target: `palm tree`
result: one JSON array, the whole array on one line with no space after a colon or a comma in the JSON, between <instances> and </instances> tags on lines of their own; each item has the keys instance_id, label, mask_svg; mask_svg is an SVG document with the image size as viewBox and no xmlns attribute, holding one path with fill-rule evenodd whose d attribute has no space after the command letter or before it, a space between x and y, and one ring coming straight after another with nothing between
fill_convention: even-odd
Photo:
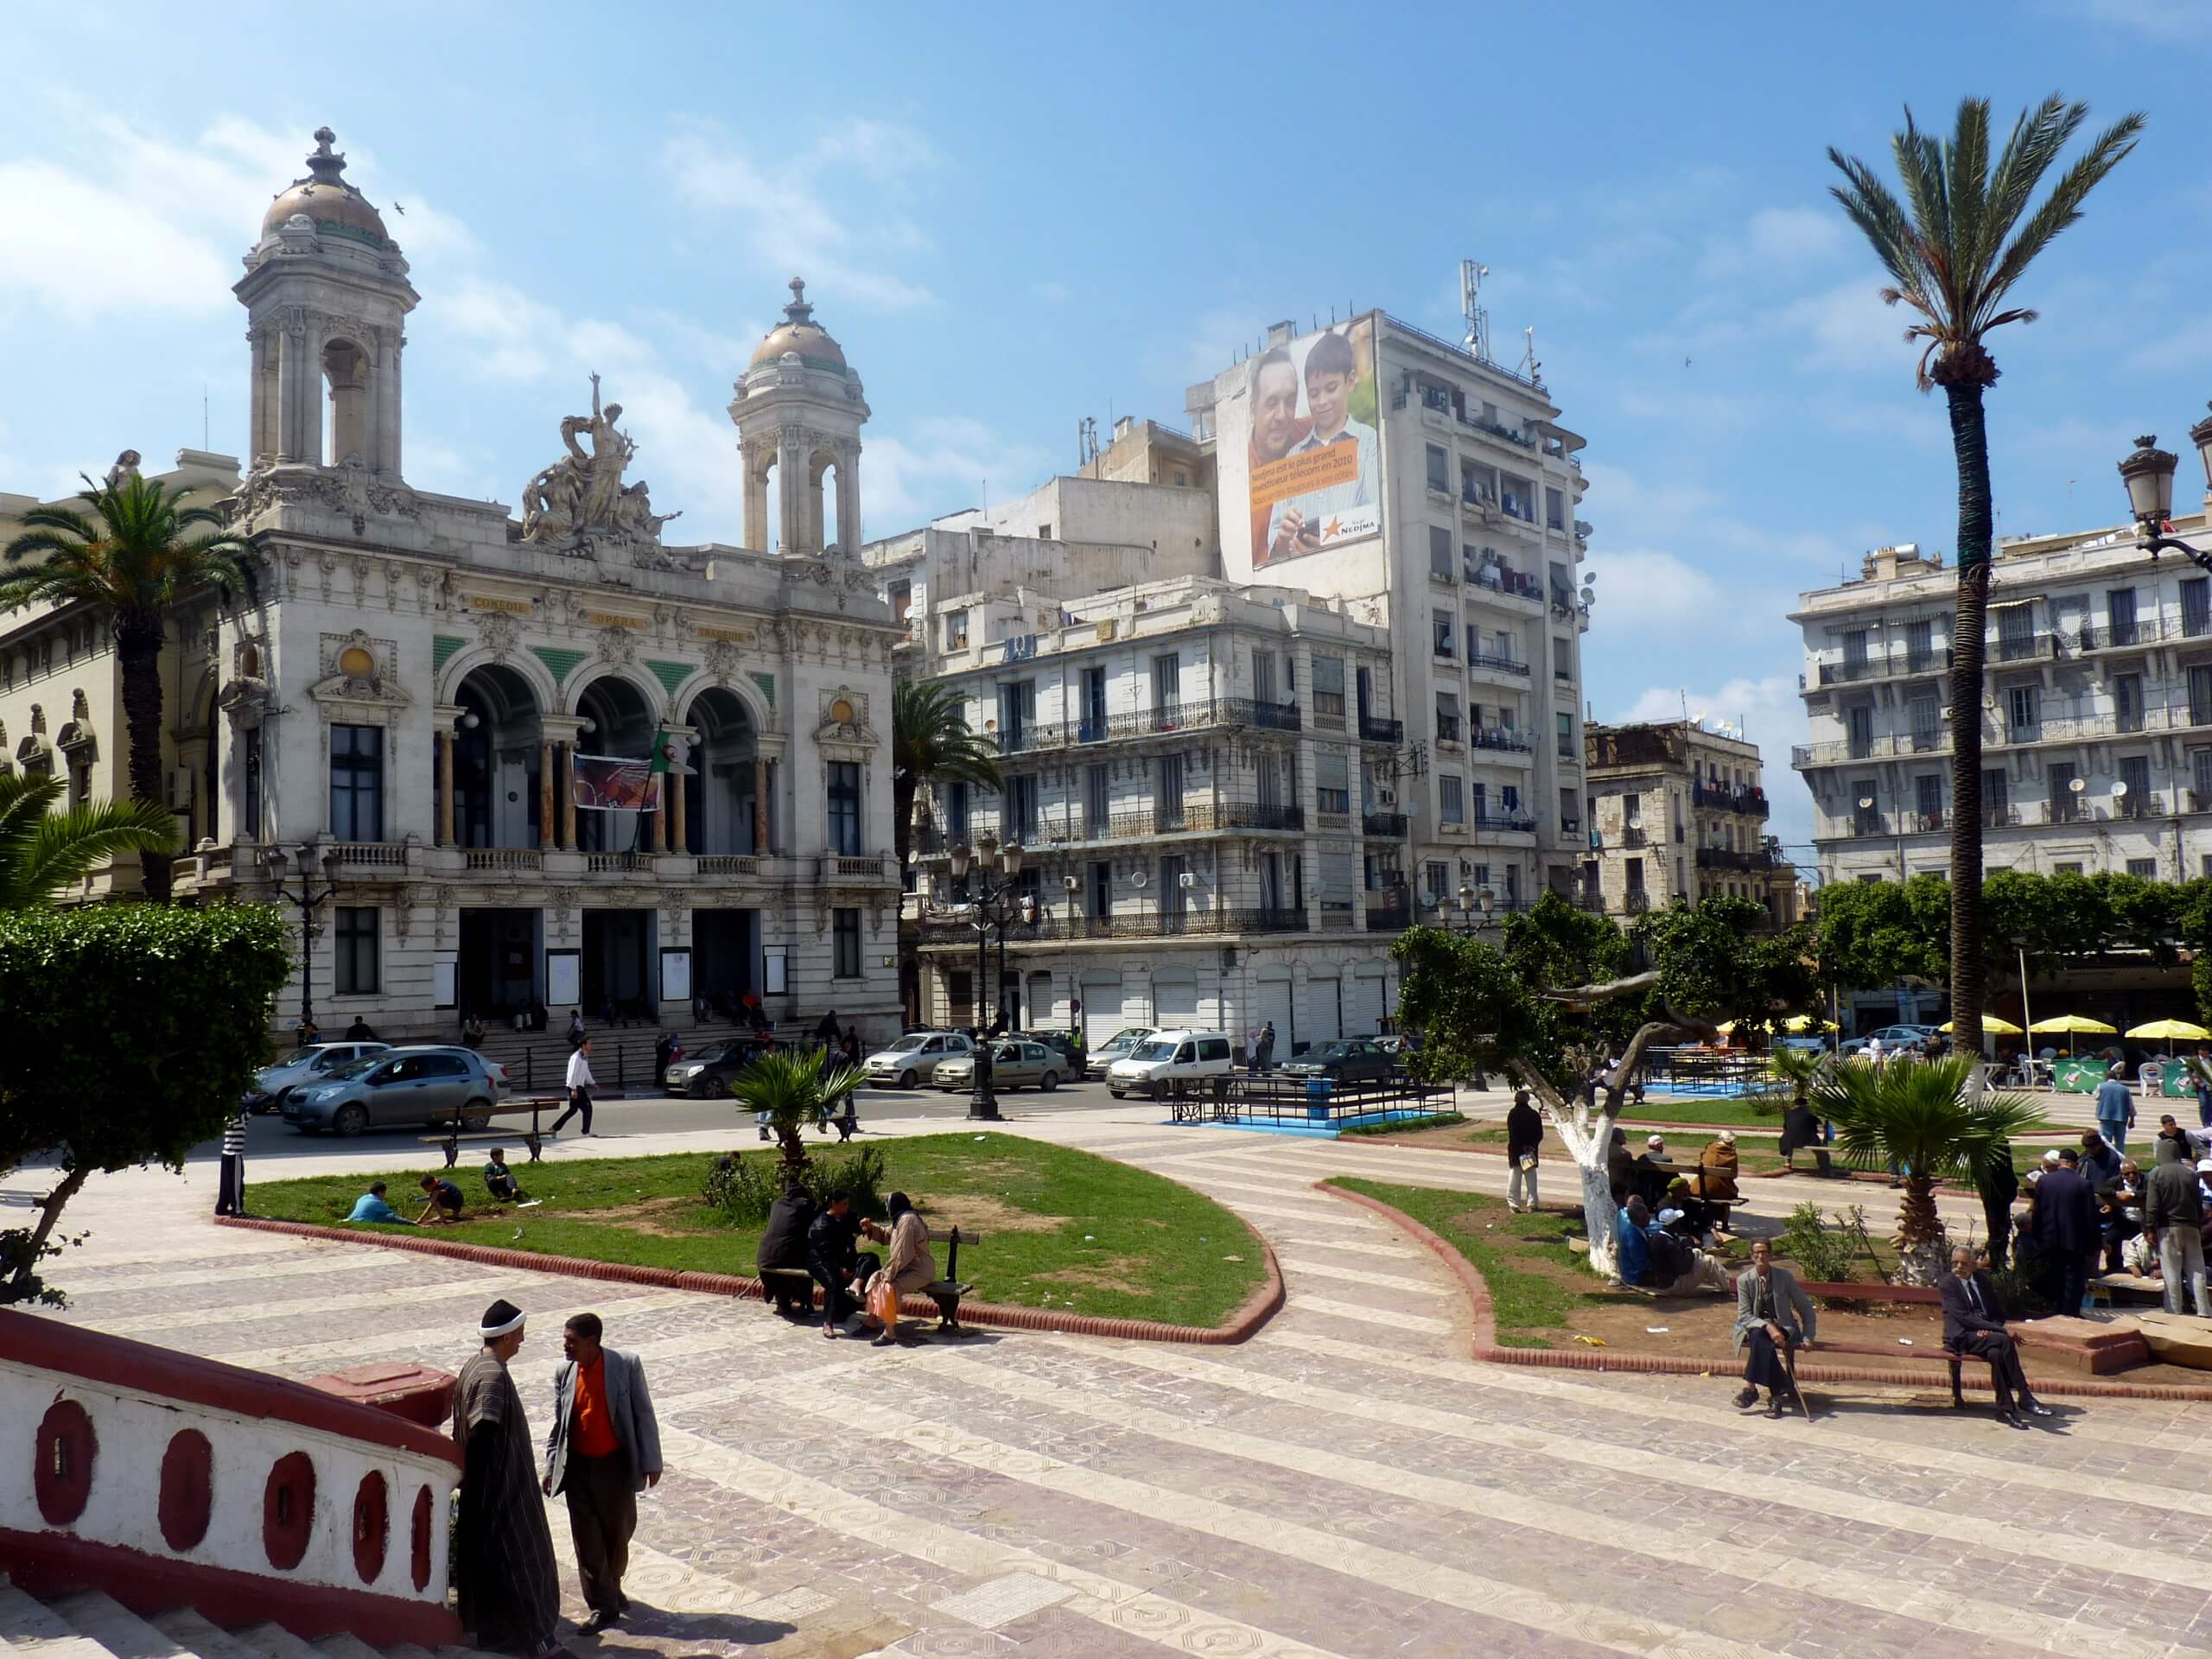
<instances>
[{"instance_id":1,"label":"palm tree","mask_svg":"<svg viewBox=\"0 0 2212 1659\"><path fill-rule=\"evenodd\" d=\"M130 790L137 803L157 808L162 804L163 695L159 661L168 614L186 596L211 585L234 592L245 585L238 559L249 550L246 542L224 530L222 517L210 508L185 505L191 493L132 474L102 486L87 478L81 496L91 513L60 506L35 506L21 515L26 529L3 550L9 564L36 553L47 556L38 565L0 579L0 612L38 602L94 606L105 613L118 653L127 734ZM168 898L171 877L165 847L143 854L143 891L156 900Z\"/></svg>"},{"instance_id":2,"label":"palm tree","mask_svg":"<svg viewBox=\"0 0 2212 1659\"><path fill-rule=\"evenodd\" d=\"M1992 537L1992 505L1983 397L1999 373L1985 339L1998 326L2035 320L2034 310L2005 304L2032 260L2080 217L2087 194L2134 146L2145 117L2132 113L2098 137L2031 213L2031 198L2088 115L2087 106L2053 96L2020 117L1992 167L1988 101L1962 99L1950 140L1942 143L1916 128L1909 109L1891 145L1904 203L1866 164L1830 148L1828 156L1847 180L1831 192L1867 239L1895 283L1880 290L1886 303L1903 302L1920 315L1904 337L1926 343L1916 376L1920 391L1945 390L1959 480L1956 597L1949 701L1953 783L1950 847L1951 1011L1958 1047L1977 1056L1982 1046L1980 712Z\"/></svg>"},{"instance_id":3,"label":"palm tree","mask_svg":"<svg viewBox=\"0 0 2212 1659\"><path fill-rule=\"evenodd\" d=\"M1973 1179L1995 1156L2008 1155L2007 1141L2040 1120L2040 1109L2024 1094L1970 1093L1978 1067L1974 1058L1962 1054L1923 1062L1897 1059L1880 1067L1847 1063L1832 1067L1814 1090L1819 1109L1836 1128L1838 1154L1856 1168L1902 1168L1904 1182L1896 1240L1899 1254L1898 1282L1917 1285L1936 1284L1945 1268L1944 1232L1933 1197L1934 1182L1942 1179Z\"/></svg>"},{"instance_id":4,"label":"palm tree","mask_svg":"<svg viewBox=\"0 0 2212 1659\"><path fill-rule=\"evenodd\" d=\"M48 775L0 776L0 910L22 909L49 902L56 893L118 852L168 853L175 844L175 820L160 804L133 801L79 805L58 813L52 809L63 795L63 782Z\"/></svg>"},{"instance_id":5,"label":"palm tree","mask_svg":"<svg viewBox=\"0 0 2212 1659\"><path fill-rule=\"evenodd\" d=\"M894 842L899 868L906 867L911 843L911 819L917 792L924 783L965 782L995 790L1002 785L993 747L969 728L960 693L945 683L901 682L893 690Z\"/></svg>"},{"instance_id":6,"label":"palm tree","mask_svg":"<svg viewBox=\"0 0 2212 1659\"><path fill-rule=\"evenodd\" d=\"M806 1125L825 1117L840 1100L856 1090L866 1079L857 1068L832 1063L833 1051L824 1048L808 1051L772 1050L759 1056L740 1073L732 1086L733 1095L747 1111L766 1115L781 1147L780 1185L787 1192L803 1185L808 1158L802 1132Z\"/></svg>"}]
</instances>

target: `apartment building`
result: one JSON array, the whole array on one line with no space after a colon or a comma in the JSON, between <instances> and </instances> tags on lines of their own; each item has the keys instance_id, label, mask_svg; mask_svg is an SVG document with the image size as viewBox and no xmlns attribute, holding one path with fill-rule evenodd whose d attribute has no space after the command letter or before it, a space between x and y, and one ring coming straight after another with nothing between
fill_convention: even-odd
<instances>
[{"instance_id":1,"label":"apartment building","mask_svg":"<svg viewBox=\"0 0 2212 1659\"><path fill-rule=\"evenodd\" d=\"M1586 727L1590 847L1583 865L1580 900L1624 921L1679 899L1694 903L1713 894L1728 894L1766 905L1772 926L1786 926L1797 918L1796 870L1765 832L1770 804L1762 781L1760 752L1755 744L1690 720Z\"/></svg>"},{"instance_id":2,"label":"apartment building","mask_svg":"<svg viewBox=\"0 0 2212 1659\"><path fill-rule=\"evenodd\" d=\"M2212 578L2177 555L2152 560L2129 526L2086 534L2014 537L2000 543L1993 565L1981 721L1984 856L1988 869L2129 873L2170 880L2212 873ZM1956 573L1910 543L1867 554L1859 579L1806 594L1793 619L1803 630L1805 660L1801 683L1811 732L1792 759L1814 797L1819 863L1825 880L1876 880L1947 870L1951 746L1947 705ZM2177 521L2179 534L2200 538L2207 525L2202 514Z\"/></svg>"},{"instance_id":3,"label":"apartment building","mask_svg":"<svg viewBox=\"0 0 2212 1659\"><path fill-rule=\"evenodd\" d=\"M911 671L954 685L1001 757L1002 791L947 785L925 795L918 809L913 870L924 1017L966 1023L1003 1006L1015 1021L1084 1029L1094 1042L1129 1024L1192 1024L1240 1033L1273 1020L1284 1053L1340 1035L1373 1033L1396 1007L1389 943L1413 919L1401 862L1407 833L1387 759L1395 749L1389 633L1293 589L1189 575L1063 599L1031 591L946 594L917 624ZM1036 921L1007 929L1003 964L995 933L978 967L977 938L945 849L989 837L1026 849L1019 880L1034 896Z\"/></svg>"}]
</instances>

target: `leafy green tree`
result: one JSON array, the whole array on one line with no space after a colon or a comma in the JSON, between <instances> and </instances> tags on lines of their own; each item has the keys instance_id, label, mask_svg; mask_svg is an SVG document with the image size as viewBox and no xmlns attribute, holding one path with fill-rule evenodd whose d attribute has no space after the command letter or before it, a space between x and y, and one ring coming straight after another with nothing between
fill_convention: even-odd
<instances>
[{"instance_id":1,"label":"leafy green tree","mask_svg":"<svg viewBox=\"0 0 2212 1659\"><path fill-rule=\"evenodd\" d=\"M1922 874L1904 882L1835 883L1821 888L1816 911L1817 949L1821 973L1830 982L1850 988L1880 987L1910 978L1940 982L1948 978L1948 884L1940 877Z\"/></svg>"},{"instance_id":2,"label":"leafy green tree","mask_svg":"<svg viewBox=\"0 0 2212 1659\"><path fill-rule=\"evenodd\" d=\"M65 789L60 779L43 775L0 776L0 910L14 910L48 902L60 891L120 852L168 853L175 842L175 817L157 804L133 801L86 804L54 811Z\"/></svg>"},{"instance_id":3,"label":"leafy green tree","mask_svg":"<svg viewBox=\"0 0 2212 1659\"><path fill-rule=\"evenodd\" d=\"M2040 1109L2024 1094L1973 1094L1975 1064L1967 1056L1955 1056L1930 1062L1892 1061L1880 1067L1850 1063L1829 1068L1815 1091L1820 1112L1836 1126L1835 1154L1860 1169L1901 1168L1904 1178L1897 1236L1899 1282L1922 1286L1936 1284L1947 1266L1944 1230L1934 1198L1934 1183L1945 1179L1974 1179L1993 1157L2009 1156L2009 1140L2040 1120Z\"/></svg>"},{"instance_id":4,"label":"leafy green tree","mask_svg":"<svg viewBox=\"0 0 2212 1659\"><path fill-rule=\"evenodd\" d=\"M169 489L156 480L133 476L110 485L87 483L80 495L90 513L60 506L35 506L21 515L25 528L3 550L9 564L42 554L42 562L0 580L0 613L35 603L90 606L105 614L118 654L128 744L128 769L132 797L140 803L162 806L163 696L159 660L169 615L182 600L209 586L236 592L245 586L239 562L249 544L224 529L222 518L212 509L185 505L192 492ZM142 852L144 890L149 897L165 900L170 893L169 861L150 848Z\"/></svg>"},{"instance_id":5,"label":"leafy green tree","mask_svg":"<svg viewBox=\"0 0 2212 1659\"><path fill-rule=\"evenodd\" d=\"M180 1169L188 1148L214 1135L232 1114L266 1055L270 1011L289 976L290 927L275 907L237 904L194 908L128 905L0 911L0 1007L7 1010L9 1041L0 1045L0 1175L46 1159L59 1179L40 1202L32 1226L0 1230L0 1302L36 1300L59 1305L62 1294L42 1281L40 1267L55 1251L54 1230L63 1210L92 1173L156 1161Z\"/></svg>"},{"instance_id":6,"label":"leafy green tree","mask_svg":"<svg viewBox=\"0 0 2212 1659\"><path fill-rule=\"evenodd\" d=\"M766 1115L782 1151L781 1184L786 1192L804 1184L809 1161L803 1134L804 1127L831 1113L837 1103L859 1088L865 1079L859 1069L832 1062L832 1051L825 1048L805 1051L774 1050L761 1054L741 1072L731 1087L734 1096L747 1112Z\"/></svg>"},{"instance_id":7,"label":"leafy green tree","mask_svg":"<svg viewBox=\"0 0 2212 1659\"><path fill-rule=\"evenodd\" d=\"M1001 783L994 747L968 728L963 699L956 688L944 682L899 682L893 690L894 841L899 868L905 868L912 842L911 823L916 794L925 784L967 783L996 791Z\"/></svg>"},{"instance_id":8,"label":"leafy green tree","mask_svg":"<svg viewBox=\"0 0 2212 1659\"><path fill-rule=\"evenodd\" d=\"M1923 393L1942 386L1947 397L1959 486L1955 628L1949 689L1953 787L1950 810L1951 1007L1958 1042L1970 1053L1981 1050L1984 978L1980 907L1982 885L1980 719L1993 520L1983 397L2000 372L1986 341L1999 326L2034 321L2034 310L2006 303L2034 259L2081 216L2088 194L2135 147L2145 118L2132 113L2097 137L2036 205L2037 190L2088 116L2087 106L2053 96L2019 118L1993 164L1988 100L1962 99L1948 142L1922 132L1908 111L1891 147L1904 200L1865 162L1828 149L1845 181L1832 193L1892 278L1880 296L1918 313L1905 338L1925 342L1916 379Z\"/></svg>"}]
</instances>

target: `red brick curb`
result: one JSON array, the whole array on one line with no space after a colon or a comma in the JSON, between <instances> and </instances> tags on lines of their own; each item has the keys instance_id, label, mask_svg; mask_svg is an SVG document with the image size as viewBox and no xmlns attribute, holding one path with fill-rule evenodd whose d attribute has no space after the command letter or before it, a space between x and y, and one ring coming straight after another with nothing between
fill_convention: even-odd
<instances>
[{"instance_id":1,"label":"red brick curb","mask_svg":"<svg viewBox=\"0 0 2212 1659\"><path fill-rule=\"evenodd\" d=\"M677 1270L632 1264L600 1262L472 1244L461 1241L350 1232L329 1226L252 1217L216 1217L215 1225L430 1255L480 1264L760 1300L766 1300L760 1280L741 1275ZM1255 1230L1265 1262L1266 1275L1225 1325L1209 1328L1185 1327L1147 1320L1104 1318L1041 1309L963 1301L959 1311L963 1322L988 1326L1185 1344L1225 1345L1245 1342L1282 1306L1285 1291L1281 1271L1270 1244ZM902 1315L919 1319L936 1318L939 1309L925 1297L908 1296L901 1301Z\"/></svg>"},{"instance_id":2,"label":"red brick curb","mask_svg":"<svg viewBox=\"0 0 2212 1659\"><path fill-rule=\"evenodd\" d=\"M1570 1351L1503 1347L1496 1344L1494 1310L1489 1291L1478 1271L1457 1249L1416 1219L1378 1199L1336 1186L1327 1179L1313 1182L1314 1190L1359 1205L1385 1218L1433 1252L1459 1281L1468 1297L1473 1329L1471 1356L1476 1361L1533 1368L1633 1374L1705 1376L1726 1374L1729 1362L1675 1356L1636 1354L1617 1350ZM2212 1388L2036 1376L2032 1381L2037 1395L2189 1402L2212 1401ZM1868 1367L1836 1365L1814 1361L1796 1365L1798 1378L1815 1382L1872 1383L1911 1388L1916 1380L1911 1375Z\"/></svg>"}]
</instances>

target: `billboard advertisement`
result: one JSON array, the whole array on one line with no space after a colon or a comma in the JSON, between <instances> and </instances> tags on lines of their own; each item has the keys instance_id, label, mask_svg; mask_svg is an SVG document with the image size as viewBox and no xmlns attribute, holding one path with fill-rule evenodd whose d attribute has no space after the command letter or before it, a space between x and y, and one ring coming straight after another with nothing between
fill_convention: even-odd
<instances>
[{"instance_id":1,"label":"billboard advertisement","mask_svg":"<svg viewBox=\"0 0 2212 1659\"><path fill-rule=\"evenodd\" d=\"M1243 396L1224 400L1217 415L1226 544L1247 534L1254 570L1379 535L1382 499L1374 320L1360 318L1269 349L1243 365Z\"/></svg>"}]
</instances>

